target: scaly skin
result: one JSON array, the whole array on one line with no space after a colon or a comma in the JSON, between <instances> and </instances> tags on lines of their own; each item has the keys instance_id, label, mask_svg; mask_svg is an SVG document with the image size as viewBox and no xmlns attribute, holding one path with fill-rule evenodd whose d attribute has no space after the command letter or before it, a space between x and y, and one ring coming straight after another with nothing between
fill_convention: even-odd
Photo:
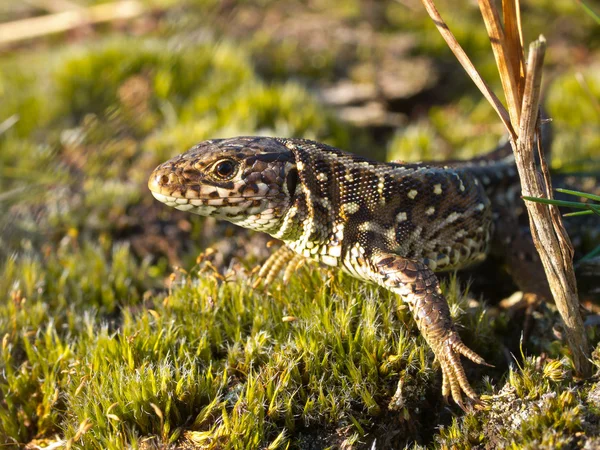
<instances>
[{"instance_id":1,"label":"scaly skin","mask_svg":"<svg viewBox=\"0 0 600 450\"><path fill-rule=\"evenodd\" d=\"M452 322L447 302L440 290L435 272L465 268L484 259L490 248L493 220L513 207L520 190L509 147L505 146L485 157L443 165L379 163L319 143L306 140L259 137L239 137L230 139L205 141L156 168L149 180L149 188L158 200L179 209L226 220L246 228L266 232L286 244L271 256L258 275L270 282L283 269L288 278L297 265L308 258L330 266L339 267L355 277L376 283L400 295L410 308L420 330L442 367L444 396L451 394L456 403L463 407L463 393L476 402L477 396L469 384L460 360L460 354L479 364L486 364L482 358L463 344Z\"/></svg>"}]
</instances>

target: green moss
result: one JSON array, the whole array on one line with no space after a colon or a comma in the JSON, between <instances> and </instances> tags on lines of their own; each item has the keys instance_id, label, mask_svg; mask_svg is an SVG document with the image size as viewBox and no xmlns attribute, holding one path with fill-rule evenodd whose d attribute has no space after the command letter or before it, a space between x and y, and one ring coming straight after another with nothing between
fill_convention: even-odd
<instances>
[{"instance_id":1,"label":"green moss","mask_svg":"<svg viewBox=\"0 0 600 450\"><path fill-rule=\"evenodd\" d=\"M45 64L51 64L47 58L38 59L31 55L25 55L19 58L13 57L5 57L0 68L0 122L14 121L14 125L3 133L16 138L27 137L36 130L47 125L56 113L57 109L57 104L53 102L48 94L49 86L44 77L37 78L36 74L43 73Z\"/></svg>"},{"instance_id":2,"label":"green moss","mask_svg":"<svg viewBox=\"0 0 600 450\"><path fill-rule=\"evenodd\" d=\"M399 376L404 380L402 414L408 418L429 390L439 391L438 374L431 371L429 352L421 338L410 337L402 323L410 323L407 310L398 309L398 299L389 293L341 275L323 277L317 270L302 273L285 287L279 282L268 291L253 290L246 281L221 282L211 275L198 275L198 268L173 278L168 297L147 297L142 309L142 291L148 287L147 267L134 265L126 248L116 248L108 262L97 249L88 248L72 251L66 246L43 262L35 258L9 262L0 280L13 299L2 308L0 328L5 336L1 364L9 370L0 381L7 413L0 415L0 422L11 440L19 442L63 428L66 437L85 447L118 448L124 444L136 446L149 435L166 444L183 438L213 447L228 445L242 448L272 442L289 442L297 428L324 424L363 436L373 419L386 414L384 401L392 396ZM124 311L117 323L111 324L115 306ZM77 431L88 422L91 427L83 436Z\"/></svg>"},{"instance_id":3,"label":"green moss","mask_svg":"<svg viewBox=\"0 0 600 450\"><path fill-rule=\"evenodd\" d=\"M489 444L497 448L581 448L588 442L593 445L593 436L597 436L597 407L587 399L587 392L592 392L595 386L591 383L578 386L573 382L568 362L564 360L542 360L538 358L527 358L522 368L510 370L504 385L499 389L494 389L492 395L483 397L485 405L482 411L471 413L460 419L455 419L451 426L443 428L435 441L442 449L454 446L461 448L476 445Z\"/></svg>"},{"instance_id":4,"label":"green moss","mask_svg":"<svg viewBox=\"0 0 600 450\"><path fill-rule=\"evenodd\" d=\"M546 105L550 116L553 120L553 125L556 136L553 147L553 162L557 168L588 171L598 169L598 167L590 167L590 160L597 158L600 145L600 77L596 66L578 71L569 71L557 78L554 82L548 94Z\"/></svg>"},{"instance_id":5,"label":"green moss","mask_svg":"<svg viewBox=\"0 0 600 450\"><path fill-rule=\"evenodd\" d=\"M499 369L466 366L475 388L488 396L484 410L459 416L460 410L442 405L440 372L408 313L390 293L339 274L312 267L302 271L285 287L279 280L266 290L252 289L249 271L235 261L228 273L215 273L208 264L179 270L169 277L167 259L143 257L163 245L185 242L175 252L183 261L193 258L210 237L203 221L163 209L156 213L144 183L154 166L205 138L239 134L272 134L313 138L350 150L373 139L336 119L298 78L319 84L347 75L354 63L372 60L371 48L363 43L347 47L342 39L317 50L304 44L302 34L275 43L263 29L243 43L224 39L218 30L219 2L195 0L158 20L154 37L96 36L95 42L1 57L0 73L0 153L0 444L22 446L35 438L62 439L74 448L143 448L171 444L213 448L287 447L369 445L395 437L398 448L415 441L440 447L490 445L532 448L593 445L600 409L596 385L573 381L566 345L550 334L557 317L551 307L538 314L529 349L554 360L525 360L522 367L504 373L504 339L516 327L505 313L486 313L453 278L443 286L465 342ZM493 147L502 132L492 111L479 97L465 96L465 84L449 93L457 102L432 107L426 117L398 132L390 145L390 158L407 160L468 157ZM574 146L584 156L594 155L598 133L593 99L567 73L549 88L548 110L555 119L557 163L564 168ZM423 12L409 12L401 2L387 2L373 19L373 33L411 32L418 51L448 60L449 54ZM487 78L490 71L489 43L480 30L473 32L477 9L458 15L456 6L450 11L449 22ZM577 6L542 0L533 2L534 25L549 17L561 19L576 42L591 42L597 31L571 25L579 20ZM365 9L356 1L339 3L315 2L311 11L359 24ZM582 70L594 97L599 93L594 70ZM271 8L276 2L261 2L259 6L242 2L235 11ZM154 243L158 236L171 239L142 252L139 244ZM547 434L550 427L559 427L563 433ZM236 255L250 260L245 248Z\"/></svg>"},{"instance_id":6,"label":"green moss","mask_svg":"<svg viewBox=\"0 0 600 450\"><path fill-rule=\"evenodd\" d=\"M74 367L82 363L87 348L77 346L95 329L103 329L107 320L115 320L117 309L140 303L144 290L154 285L148 274L148 263L139 264L134 261L127 247L120 246L112 249L108 258L101 249L85 244L81 249L73 242L59 248L56 253L49 253L44 259L37 255L13 257L5 262L0 279L0 285L4 298L0 305L0 333L3 337L0 362L3 372L0 382L1 399L3 406L0 410L0 427L4 435L4 442L26 442L36 435L45 435L58 431L63 417L68 386L73 383Z\"/></svg>"},{"instance_id":7,"label":"green moss","mask_svg":"<svg viewBox=\"0 0 600 450\"><path fill-rule=\"evenodd\" d=\"M484 98L475 100L467 96L449 106L431 107L427 118L409 125L397 131L388 145L387 160L416 161L458 159L467 159L477 155L481 155L495 148L503 135L504 130L502 126L496 119L495 113Z\"/></svg>"}]
</instances>

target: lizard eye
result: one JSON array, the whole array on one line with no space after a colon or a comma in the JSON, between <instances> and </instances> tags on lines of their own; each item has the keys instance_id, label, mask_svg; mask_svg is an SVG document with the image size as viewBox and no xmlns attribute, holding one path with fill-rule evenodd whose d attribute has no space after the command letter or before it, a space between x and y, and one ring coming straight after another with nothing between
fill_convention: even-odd
<instances>
[{"instance_id":1,"label":"lizard eye","mask_svg":"<svg viewBox=\"0 0 600 450\"><path fill-rule=\"evenodd\" d=\"M218 162L213 166L213 172L219 179L226 180L232 178L236 171L237 167L237 162L230 160L222 160Z\"/></svg>"}]
</instances>

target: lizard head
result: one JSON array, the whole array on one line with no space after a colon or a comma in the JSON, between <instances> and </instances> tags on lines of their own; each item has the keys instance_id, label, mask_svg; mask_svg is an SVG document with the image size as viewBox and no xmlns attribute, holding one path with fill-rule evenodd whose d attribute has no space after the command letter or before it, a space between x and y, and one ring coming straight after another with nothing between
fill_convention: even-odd
<instances>
[{"instance_id":1,"label":"lizard head","mask_svg":"<svg viewBox=\"0 0 600 450\"><path fill-rule=\"evenodd\" d=\"M244 227L263 230L276 219L280 218L290 204L296 188L298 177L293 154L285 145L285 141L276 138L254 137L238 137L229 139L208 140L196 145L188 151L158 166L152 173L148 182L148 187L156 199L172 207L204 216L211 216L238 223Z\"/></svg>"}]
</instances>

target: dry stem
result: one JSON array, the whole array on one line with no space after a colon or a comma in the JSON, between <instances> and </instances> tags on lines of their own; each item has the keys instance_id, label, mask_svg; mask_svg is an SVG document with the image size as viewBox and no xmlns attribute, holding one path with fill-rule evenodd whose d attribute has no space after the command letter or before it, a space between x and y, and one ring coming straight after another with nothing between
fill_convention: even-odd
<instances>
[{"instance_id":1,"label":"dry stem","mask_svg":"<svg viewBox=\"0 0 600 450\"><path fill-rule=\"evenodd\" d=\"M489 0L478 0L494 52L510 113L504 107L480 76L442 19L432 0L422 0L423 4L452 51L483 94L497 112L510 135L524 195L552 198L552 191L548 169L542 151L539 147L542 177L538 179L534 154L534 142L541 146L541 139L534 139L539 132L539 110L541 75L546 42L543 36L530 46L529 60L526 67L523 55L523 42L520 15L519 0L503 0L504 29L494 3ZM556 207L532 202L526 202L534 242L544 267L551 291L566 328L565 332L573 357L574 366L578 375L586 377L591 375L592 367L588 358L589 352L587 338L579 310L579 304L572 260L573 251Z\"/></svg>"},{"instance_id":2,"label":"dry stem","mask_svg":"<svg viewBox=\"0 0 600 450\"><path fill-rule=\"evenodd\" d=\"M146 10L138 0L128 0L102 4L86 8L79 8L48 15L36 17L0 24L0 45L6 44L66 31L85 25L116 20L129 19L142 15Z\"/></svg>"},{"instance_id":3,"label":"dry stem","mask_svg":"<svg viewBox=\"0 0 600 450\"><path fill-rule=\"evenodd\" d=\"M468 74L495 110L513 138L517 138L512 128L509 115L505 107L485 82L480 75L440 15L432 0L422 0L423 4L438 30L452 51Z\"/></svg>"},{"instance_id":4,"label":"dry stem","mask_svg":"<svg viewBox=\"0 0 600 450\"><path fill-rule=\"evenodd\" d=\"M589 348L584 326L580 313L576 281L573 268L573 251L570 241L562 224L560 214L556 206L530 202L526 202L534 242L544 267L552 294L565 325L565 333L572 353L574 366L579 376L591 377L592 367L588 358ZM552 198L552 188L547 165L540 147L540 157L542 177L537 176L534 154L535 137L539 132L539 108L542 67L546 46L545 38L542 36L530 45L523 99L521 121L517 140L513 147L524 196ZM538 146L541 146L541 139L537 139Z\"/></svg>"}]
</instances>

